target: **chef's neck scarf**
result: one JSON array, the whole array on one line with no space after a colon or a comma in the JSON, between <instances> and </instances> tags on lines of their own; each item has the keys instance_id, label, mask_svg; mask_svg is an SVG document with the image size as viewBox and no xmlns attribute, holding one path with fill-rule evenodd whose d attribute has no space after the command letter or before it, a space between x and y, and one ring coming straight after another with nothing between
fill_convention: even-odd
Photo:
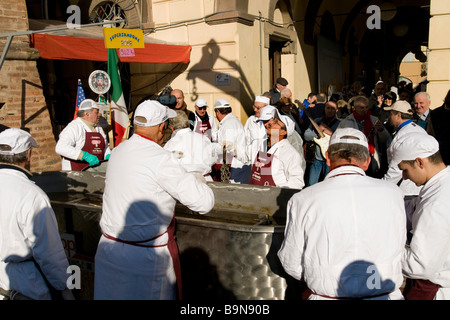
<instances>
[{"instance_id":1,"label":"chef's neck scarf","mask_svg":"<svg viewBox=\"0 0 450 320\"><path fill-rule=\"evenodd\" d=\"M195 111L196 115L200 118L202 122L206 122L210 120L209 119L208 113L204 113L206 114L204 116L200 116L197 112L198 111Z\"/></svg>"}]
</instances>

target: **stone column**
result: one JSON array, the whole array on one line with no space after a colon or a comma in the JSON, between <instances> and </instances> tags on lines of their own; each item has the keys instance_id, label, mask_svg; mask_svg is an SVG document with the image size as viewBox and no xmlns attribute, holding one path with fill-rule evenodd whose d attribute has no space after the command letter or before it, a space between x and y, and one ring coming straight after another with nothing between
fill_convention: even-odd
<instances>
[{"instance_id":1,"label":"stone column","mask_svg":"<svg viewBox=\"0 0 450 320\"><path fill-rule=\"evenodd\" d=\"M429 34L429 51L430 49L428 60L428 81L430 82L427 86L427 91L431 97L431 108L435 108L441 106L446 95L450 87L450 39L449 35L450 25L450 7L447 0L431 0L431 6L430 10L431 16Z\"/></svg>"}]
</instances>

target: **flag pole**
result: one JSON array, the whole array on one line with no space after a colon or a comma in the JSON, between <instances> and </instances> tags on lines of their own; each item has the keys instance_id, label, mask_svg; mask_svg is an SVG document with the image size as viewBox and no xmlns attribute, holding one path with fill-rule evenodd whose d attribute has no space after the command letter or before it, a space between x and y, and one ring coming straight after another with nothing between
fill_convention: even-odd
<instances>
[{"instance_id":1,"label":"flag pole","mask_svg":"<svg viewBox=\"0 0 450 320\"><path fill-rule=\"evenodd\" d=\"M109 109L109 119L110 129L108 132L109 142L109 144L111 151L114 147L114 134L113 130L114 130L112 123L112 119L111 102L109 97L110 95L108 91L107 97L108 96L107 100Z\"/></svg>"}]
</instances>

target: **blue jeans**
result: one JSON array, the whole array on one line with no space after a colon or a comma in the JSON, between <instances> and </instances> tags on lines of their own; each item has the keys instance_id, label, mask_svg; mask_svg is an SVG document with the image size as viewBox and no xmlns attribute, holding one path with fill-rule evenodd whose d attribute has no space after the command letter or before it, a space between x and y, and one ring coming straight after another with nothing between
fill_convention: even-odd
<instances>
[{"instance_id":1,"label":"blue jeans","mask_svg":"<svg viewBox=\"0 0 450 320\"><path fill-rule=\"evenodd\" d=\"M322 161L315 159L315 161L311 164L309 173L309 177L308 186L310 186L318 182L323 180L323 178L327 175L329 171L329 167L327 166L326 161Z\"/></svg>"}]
</instances>

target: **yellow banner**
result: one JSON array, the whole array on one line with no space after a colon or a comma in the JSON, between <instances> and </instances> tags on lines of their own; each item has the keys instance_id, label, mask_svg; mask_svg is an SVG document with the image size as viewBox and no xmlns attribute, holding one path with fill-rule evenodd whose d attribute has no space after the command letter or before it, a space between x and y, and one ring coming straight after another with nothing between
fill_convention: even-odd
<instances>
[{"instance_id":1,"label":"yellow banner","mask_svg":"<svg viewBox=\"0 0 450 320\"><path fill-rule=\"evenodd\" d=\"M145 48L143 32L141 29L128 29L108 28L104 28L104 33L105 47L109 49L112 48Z\"/></svg>"}]
</instances>

